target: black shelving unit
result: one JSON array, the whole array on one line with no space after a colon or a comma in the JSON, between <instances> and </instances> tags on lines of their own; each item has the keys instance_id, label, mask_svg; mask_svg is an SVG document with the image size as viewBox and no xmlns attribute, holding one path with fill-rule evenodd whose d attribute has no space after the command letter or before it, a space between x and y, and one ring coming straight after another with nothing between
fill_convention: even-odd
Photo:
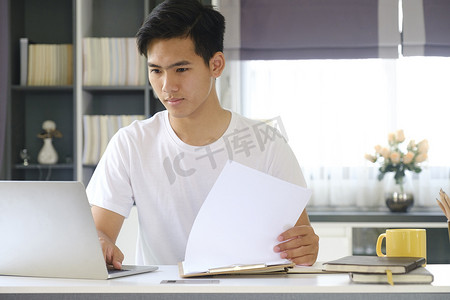
<instances>
[{"instance_id":1,"label":"black shelving unit","mask_svg":"<svg viewBox=\"0 0 450 300\"><path fill-rule=\"evenodd\" d=\"M89 37L132 38L152 8L162 1L138 0L9 0L9 40L10 82L8 86L8 100L9 106L6 151L6 179L21 180L75 180L87 183L95 166L82 166L83 138L83 115L120 115L125 114L150 116L164 108L154 96L148 81L139 86L85 86L82 81L83 75L83 39ZM20 86L20 39L24 37L28 38L30 42L38 44L73 44L73 86ZM50 166L37 164L37 157L43 142L37 137L45 120L53 120L64 136L59 139L54 139L53 144L58 153L59 159L58 164ZM26 148L31 157L30 164L25 167L19 153ZM46 170L52 171L49 176L41 174Z\"/></svg>"}]
</instances>

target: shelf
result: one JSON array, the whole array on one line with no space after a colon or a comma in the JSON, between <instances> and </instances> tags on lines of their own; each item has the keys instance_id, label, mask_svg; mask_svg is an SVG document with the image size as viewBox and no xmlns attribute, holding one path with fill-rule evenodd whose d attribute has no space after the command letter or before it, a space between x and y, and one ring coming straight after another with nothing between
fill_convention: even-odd
<instances>
[{"instance_id":1,"label":"shelf","mask_svg":"<svg viewBox=\"0 0 450 300\"><path fill-rule=\"evenodd\" d=\"M354 208L346 210L331 208L327 209L323 208L318 209L313 207L307 208L308 214L311 222L335 222L358 223L371 223L383 222L387 223L398 222L410 222L414 223L421 222L444 223L446 222L446 218L441 211L437 208L430 210L430 207L422 207L416 206L411 209L411 211L404 213L394 213L389 211L387 207L368 208Z\"/></svg>"},{"instance_id":2,"label":"shelf","mask_svg":"<svg viewBox=\"0 0 450 300\"><path fill-rule=\"evenodd\" d=\"M60 164L55 164L51 165L43 164L30 164L27 166L26 166L22 164L15 164L14 167L15 169L26 170L30 170L47 169L51 168L52 169L73 169L74 167L74 165L72 164L68 164L62 163Z\"/></svg>"},{"instance_id":3,"label":"shelf","mask_svg":"<svg viewBox=\"0 0 450 300\"><path fill-rule=\"evenodd\" d=\"M74 87L72 86L30 86L14 85L11 87L13 91L34 92L72 92Z\"/></svg>"},{"instance_id":4,"label":"shelf","mask_svg":"<svg viewBox=\"0 0 450 300\"><path fill-rule=\"evenodd\" d=\"M98 166L95 164L83 164L83 167L86 168L94 169Z\"/></svg>"},{"instance_id":5,"label":"shelf","mask_svg":"<svg viewBox=\"0 0 450 300\"><path fill-rule=\"evenodd\" d=\"M96 92L100 92L119 91L145 91L146 87L147 86L83 86L83 90L85 91Z\"/></svg>"}]
</instances>

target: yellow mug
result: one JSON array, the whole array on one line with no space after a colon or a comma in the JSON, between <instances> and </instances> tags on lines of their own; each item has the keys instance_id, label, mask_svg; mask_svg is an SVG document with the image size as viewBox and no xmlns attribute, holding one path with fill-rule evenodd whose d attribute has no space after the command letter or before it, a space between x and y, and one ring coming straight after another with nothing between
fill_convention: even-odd
<instances>
[{"instance_id":1,"label":"yellow mug","mask_svg":"<svg viewBox=\"0 0 450 300\"><path fill-rule=\"evenodd\" d=\"M387 229L385 233L380 234L377 240L376 248L376 252L378 256L383 257L422 257L427 258L426 253L426 229ZM381 249L383 239L386 239L386 254L383 253Z\"/></svg>"}]
</instances>

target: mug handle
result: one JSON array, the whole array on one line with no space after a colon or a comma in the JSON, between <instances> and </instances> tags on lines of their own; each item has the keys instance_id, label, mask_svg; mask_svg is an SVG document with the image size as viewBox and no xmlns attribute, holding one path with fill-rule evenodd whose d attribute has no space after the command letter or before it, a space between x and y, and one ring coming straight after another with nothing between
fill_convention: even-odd
<instances>
[{"instance_id":1,"label":"mug handle","mask_svg":"<svg viewBox=\"0 0 450 300\"><path fill-rule=\"evenodd\" d=\"M385 257L388 255L386 255L381 251L381 247L383 239L386 238L386 233L381 233L383 234L380 234L377 240L376 248L376 252L379 257Z\"/></svg>"}]
</instances>

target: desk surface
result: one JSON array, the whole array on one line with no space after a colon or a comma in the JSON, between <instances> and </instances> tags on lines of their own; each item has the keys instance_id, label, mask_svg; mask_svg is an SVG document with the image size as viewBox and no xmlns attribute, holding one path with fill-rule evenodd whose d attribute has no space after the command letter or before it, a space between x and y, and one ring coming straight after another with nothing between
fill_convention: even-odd
<instances>
[{"instance_id":1,"label":"desk surface","mask_svg":"<svg viewBox=\"0 0 450 300\"><path fill-rule=\"evenodd\" d=\"M116 299L123 298L125 293L131 299L142 299L144 293L147 299L198 299L200 294L207 294L209 299L232 299L242 297L245 293L245 299L270 299L276 294L284 294L283 299L303 299L339 299L360 298L364 293L364 299L394 299L401 299L402 295L410 299L441 299L445 295L445 299L450 299L450 265L428 265L427 269L435 276L433 284L399 284L392 286L385 284L357 284L350 281L348 274L300 274L278 275L226 276L185 280L185 283L161 284L162 280L180 280L176 266L159 266L159 270L151 273L110 280L87 280L65 279L34 278L7 276L0 276L0 299L7 299L37 298L46 299L59 299L63 293L65 299L77 299L76 294L83 294L83 299ZM219 280L215 283L209 283L203 280Z\"/></svg>"}]
</instances>

